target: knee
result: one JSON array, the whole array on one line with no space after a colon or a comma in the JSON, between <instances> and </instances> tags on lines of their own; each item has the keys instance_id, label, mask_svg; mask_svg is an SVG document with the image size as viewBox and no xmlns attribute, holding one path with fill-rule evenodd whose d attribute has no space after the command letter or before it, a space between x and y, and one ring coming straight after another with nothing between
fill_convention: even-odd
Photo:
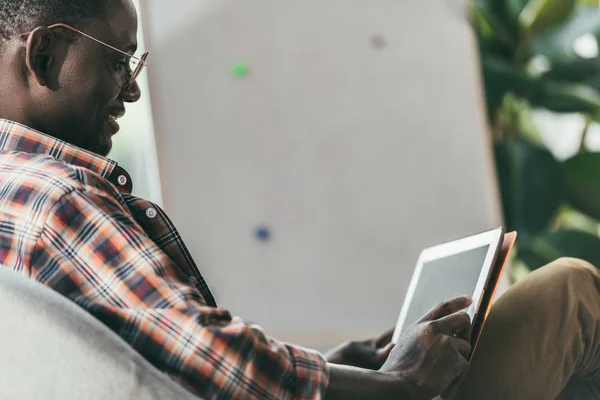
<instances>
[{"instance_id":1,"label":"knee","mask_svg":"<svg viewBox=\"0 0 600 400\"><path fill-rule=\"evenodd\" d=\"M600 303L600 272L586 261L572 258L561 258L533 272L517 284L499 300L504 304L504 314L511 314L523 304L529 304L519 313L520 319L533 318L531 312L551 318L555 318L558 310L562 310L562 315L569 316L581 314L579 310L589 309L593 304Z\"/></svg>"},{"instance_id":2,"label":"knee","mask_svg":"<svg viewBox=\"0 0 600 400\"><path fill-rule=\"evenodd\" d=\"M594 272L598 270L590 263L582 259L566 257L562 257L547 265L547 266L556 270L561 273L570 275L571 274L588 274L592 271Z\"/></svg>"},{"instance_id":3,"label":"knee","mask_svg":"<svg viewBox=\"0 0 600 400\"><path fill-rule=\"evenodd\" d=\"M588 262L580 259L572 258L561 258L540 269L542 269L547 276L548 280L556 284L572 284L579 285L594 284L600 280L600 271Z\"/></svg>"}]
</instances>

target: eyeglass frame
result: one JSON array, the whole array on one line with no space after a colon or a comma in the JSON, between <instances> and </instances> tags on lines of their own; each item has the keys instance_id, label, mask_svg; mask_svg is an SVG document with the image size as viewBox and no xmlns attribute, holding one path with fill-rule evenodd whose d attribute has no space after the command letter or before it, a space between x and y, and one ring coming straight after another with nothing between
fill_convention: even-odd
<instances>
[{"instance_id":1,"label":"eyeglass frame","mask_svg":"<svg viewBox=\"0 0 600 400\"><path fill-rule=\"evenodd\" d=\"M134 60L138 63L134 71L130 71L126 72L130 75L127 82L123 87L123 89L128 89L132 87L141 73L143 68L147 66L146 60L150 52L146 52L139 58L123 51L100 40L95 38L90 35L85 33L78 29L66 24L62 23L58 23L46 27L47 29L64 28L80 34L87 38L92 40L109 48L126 56ZM20 37L27 38L32 32L21 33Z\"/></svg>"}]
</instances>

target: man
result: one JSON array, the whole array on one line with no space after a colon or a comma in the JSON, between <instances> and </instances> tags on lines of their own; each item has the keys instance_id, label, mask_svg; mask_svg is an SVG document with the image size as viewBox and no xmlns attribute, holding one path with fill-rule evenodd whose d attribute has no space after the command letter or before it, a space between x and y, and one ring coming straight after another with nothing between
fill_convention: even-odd
<instances>
[{"instance_id":1,"label":"man","mask_svg":"<svg viewBox=\"0 0 600 400\"><path fill-rule=\"evenodd\" d=\"M137 19L131 0L0 0L0 129L0 262L5 266L41 282L80 305L121 336L151 362L193 392L207 399L430 399L438 395L467 399L507 399L600 398L600 332L597 328L600 315L600 275L590 266L579 260L562 260L531 275L508 293L495 305L468 374L469 317L461 311L470 305L470 298L461 298L439 305L408 331L393 349L388 334L377 340L345 344L331 354L328 362L318 353L281 343L217 306L201 274L165 213L156 205L131 195L131 179L124 170L105 157L111 149L111 138L118 130L117 119L125 114L125 104L139 100L141 93L135 81L145 57L133 58L136 47Z\"/></svg>"}]
</instances>

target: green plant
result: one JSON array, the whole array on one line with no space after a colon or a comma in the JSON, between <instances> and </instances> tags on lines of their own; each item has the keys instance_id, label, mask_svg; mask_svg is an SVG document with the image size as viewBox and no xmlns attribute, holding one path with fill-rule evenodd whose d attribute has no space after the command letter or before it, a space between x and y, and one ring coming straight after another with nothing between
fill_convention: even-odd
<instances>
[{"instance_id":1,"label":"green plant","mask_svg":"<svg viewBox=\"0 0 600 400\"><path fill-rule=\"evenodd\" d=\"M574 50L574 42L584 34L600 37L600 10L598 1L556 0L472 0L470 4L470 17L478 40L485 88L488 118L493 136L496 161L506 227L519 232L516 257L530 269L535 269L558 257L571 256L585 259L600 267L600 240L598 234L600 215L600 153L586 151L584 144L589 127L600 121L600 58L585 58L578 56ZM579 113L585 116L587 123L584 131L563 132L566 135L582 135L580 153L565 161L558 161L544 145L531 116L538 108L558 113Z\"/></svg>"}]
</instances>

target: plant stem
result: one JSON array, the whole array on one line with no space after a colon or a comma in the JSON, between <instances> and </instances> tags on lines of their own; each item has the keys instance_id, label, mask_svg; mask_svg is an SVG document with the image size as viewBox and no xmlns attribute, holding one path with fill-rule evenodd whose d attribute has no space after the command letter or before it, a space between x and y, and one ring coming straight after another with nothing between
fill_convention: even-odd
<instances>
[{"instance_id":1,"label":"plant stem","mask_svg":"<svg viewBox=\"0 0 600 400\"><path fill-rule=\"evenodd\" d=\"M585 125L582 133L581 138L579 149L579 153L585 151L585 143L591 124L591 120L590 118L586 116L585 119Z\"/></svg>"}]
</instances>

